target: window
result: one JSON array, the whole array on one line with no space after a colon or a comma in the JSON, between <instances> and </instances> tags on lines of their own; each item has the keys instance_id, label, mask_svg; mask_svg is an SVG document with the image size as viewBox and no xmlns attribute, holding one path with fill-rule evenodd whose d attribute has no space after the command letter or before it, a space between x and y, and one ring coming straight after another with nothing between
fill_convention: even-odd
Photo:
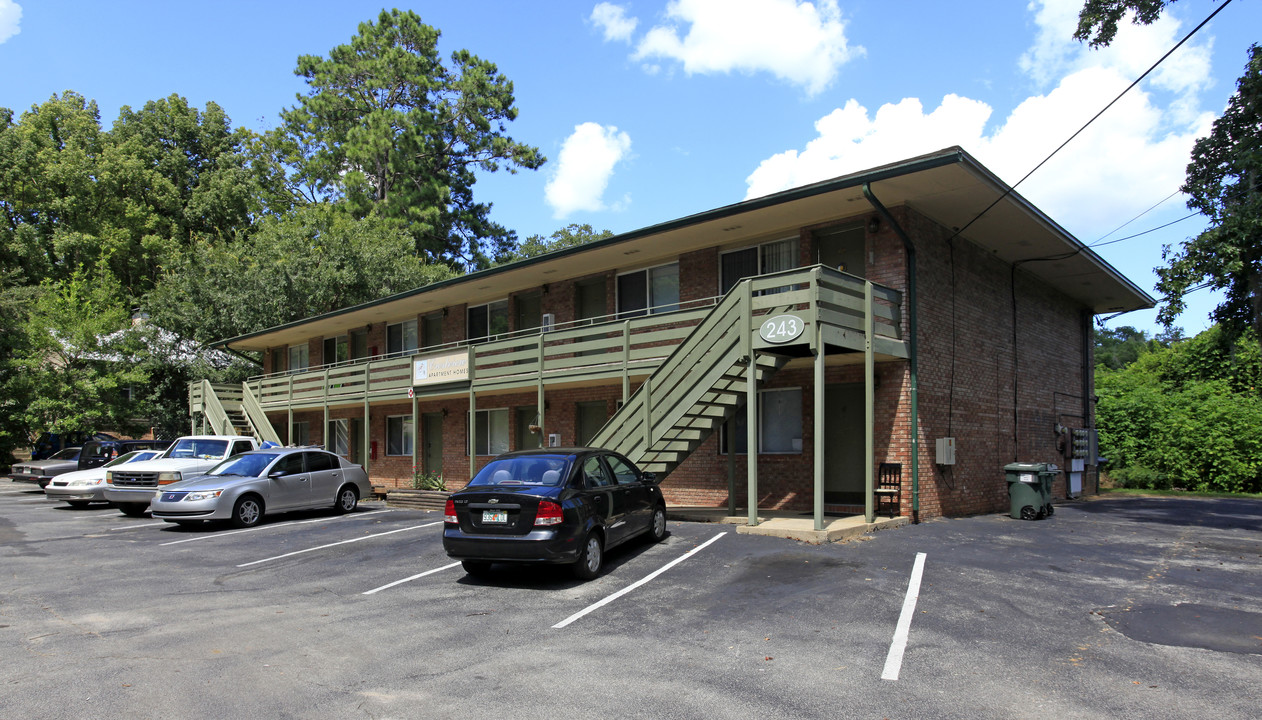
<instances>
[{"instance_id":1,"label":"window","mask_svg":"<svg viewBox=\"0 0 1262 720\"><path fill-rule=\"evenodd\" d=\"M618 484L630 484L639 482L640 478L637 472L619 457L611 455L607 455L606 460L617 481Z\"/></svg>"},{"instance_id":2,"label":"window","mask_svg":"<svg viewBox=\"0 0 1262 720\"><path fill-rule=\"evenodd\" d=\"M340 464L335 460L334 456L321 452L309 452L303 454L306 464L306 468L308 472L315 472L339 469Z\"/></svg>"},{"instance_id":3,"label":"window","mask_svg":"<svg viewBox=\"0 0 1262 720\"><path fill-rule=\"evenodd\" d=\"M303 473L303 453L293 453L281 457L270 470L268 474L278 473L283 476L288 476Z\"/></svg>"},{"instance_id":4,"label":"window","mask_svg":"<svg viewBox=\"0 0 1262 720\"><path fill-rule=\"evenodd\" d=\"M386 455L391 456L412 456L414 436L413 419L411 415L387 417L387 446Z\"/></svg>"},{"instance_id":5,"label":"window","mask_svg":"<svg viewBox=\"0 0 1262 720\"><path fill-rule=\"evenodd\" d=\"M797 238L790 238L743 249L724 253L720 257L720 294L725 294L742 279L791 269L797 267L798 243Z\"/></svg>"},{"instance_id":6,"label":"window","mask_svg":"<svg viewBox=\"0 0 1262 720\"><path fill-rule=\"evenodd\" d=\"M473 434L474 450L477 455L499 455L509 450L509 412L507 408L490 410L480 410L475 412L475 428Z\"/></svg>"},{"instance_id":7,"label":"window","mask_svg":"<svg viewBox=\"0 0 1262 720\"><path fill-rule=\"evenodd\" d=\"M584 486L589 489L611 486L615 484L608 474L604 467L600 462L598 457L589 457L583 462L582 469Z\"/></svg>"},{"instance_id":8,"label":"window","mask_svg":"<svg viewBox=\"0 0 1262 720\"><path fill-rule=\"evenodd\" d=\"M414 318L403 322L387 325L387 353L391 355L415 352L418 346L417 341L417 322Z\"/></svg>"},{"instance_id":9,"label":"window","mask_svg":"<svg viewBox=\"0 0 1262 720\"><path fill-rule=\"evenodd\" d=\"M344 362L350 359L349 348L349 335L341 335L334 337L328 337L324 339L323 348L323 356L322 361L324 365L329 365Z\"/></svg>"},{"instance_id":10,"label":"window","mask_svg":"<svg viewBox=\"0 0 1262 720\"><path fill-rule=\"evenodd\" d=\"M309 438L310 428L309 422L304 421L292 423L292 432L289 444L295 446L304 446L310 444Z\"/></svg>"},{"instance_id":11,"label":"window","mask_svg":"<svg viewBox=\"0 0 1262 720\"><path fill-rule=\"evenodd\" d=\"M349 419L334 419L329 422L327 439L325 449L339 455L345 456L349 455L350 449L349 441L350 437Z\"/></svg>"},{"instance_id":12,"label":"window","mask_svg":"<svg viewBox=\"0 0 1262 720\"><path fill-rule=\"evenodd\" d=\"M290 371L298 371L307 369L309 365L309 345L303 344L290 346L288 349L288 364L287 369Z\"/></svg>"},{"instance_id":13,"label":"window","mask_svg":"<svg viewBox=\"0 0 1262 720\"><path fill-rule=\"evenodd\" d=\"M468 324L467 329L467 339L474 340L486 338L508 332L508 300L501 300L484 305L469 307L467 311Z\"/></svg>"},{"instance_id":14,"label":"window","mask_svg":"<svg viewBox=\"0 0 1262 720\"><path fill-rule=\"evenodd\" d=\"M680 297L679 282L679 263L672 264L618 275L617 281L619 318L643 315L647 312L656 313L670 312L678 309Z\"/></svg>"},{"instance_id":15,"label":"window","mask_svg":"<svg viewBox=\"0 0 1262 720\"><path fill-rule=\"evenodd\" d=\"M244 440L238 440L240 441L235 441L231 449L230 457L255 449L253 444L251 442Z\"/></svg>"},{"instance_id":16,"label":"window","mask_svg":"<svg viewBox=\"0 0 1262 720\"><path fill-rule=\"evenodd\" d=\"M759 391L759 454L793 454L802 452L802 388L785 388ZM737 412L735 419L735 438L727 438L727 423L723 425L720 435L720 453L729 453L730 441L734 440L736 454L747 454L747 412L743 408Z\"/></svg>"}]
</instances>

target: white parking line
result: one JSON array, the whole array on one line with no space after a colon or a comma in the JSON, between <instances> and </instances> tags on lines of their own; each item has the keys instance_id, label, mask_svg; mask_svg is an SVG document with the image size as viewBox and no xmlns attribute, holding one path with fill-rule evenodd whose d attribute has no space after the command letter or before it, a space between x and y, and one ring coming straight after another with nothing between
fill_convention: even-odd
<instances>
[{"instance_id":1,"label":"white parking line","mask_svg":"<svg viewBox=\"0 0 1262 720\"><path fill-rule=\"evenodd\" d=\"M272 561L342 545L406 531L443 524L443 520L425 524L407 527L376 534L368 535L288 553L237 565L238 568L246 567Z\"/></svg>"},{"instance_id":2,"label":"white parking line","mask_svg":"<svg viewBox=\"0 0 1262 720\"><path fill-rule=\"evenodd\" d=\"M608 604L647 583L671 568L700 551L726 534L726 532L720 532L709 540L693 549L637 582L595 603L552 626L553 630L563 628L593 611Z\"/></svg>"},{"instance_id":3,"label":"white parking line","mask_svg":"<svg viewBox=\"0 0 1262 720\"><path fill-rule=\"evenodd\" d=\"M456 562L447 565L417 574L382 586L362 593L364 595L371 595L383 590L387 589L430 575L449 569L454 568L462 563Z\"/></svg>"},{"instance_id":4,"label":"white parking line","mask_svg":"<svg viewBox=\"0 0 1262 720\"><path fill-rule=\"evenodd\" d=\"M909 634L911 621L915 611L926 555L925 553L918 553L915 559L912 572L901 612L887 657L881 679L886 680L898 680L902 661Z\"/></svg>"},{"instance_id":5,"label":"white parking line","mask_svg":"<svg viewBox=\"0 0 1262 720\"><path fill-rule=\"evenodd\" d=\"M167 546L202 540L215 539L257 530L285 527L292 525L342 520L356 519L382 513L393 512L395 510L387 509L368 512L356 513L335 518L325 517L307 520L268 524L244 529L197 536L163 543L159 546ZM167 524L164 520L163 524Z\"/></svg>"},{"instance_id":6,"label":"white parking line","mask_svg":"<svg viewBox=\"0 0 1262 720\"><path fill-rule=\"evenodd\" d=\"M158 526L164 526L168 523L162 522L158 522L154 523L134 524L113 528L109 528L110 531L119 531Z\"/></svg>"}]
</instances>

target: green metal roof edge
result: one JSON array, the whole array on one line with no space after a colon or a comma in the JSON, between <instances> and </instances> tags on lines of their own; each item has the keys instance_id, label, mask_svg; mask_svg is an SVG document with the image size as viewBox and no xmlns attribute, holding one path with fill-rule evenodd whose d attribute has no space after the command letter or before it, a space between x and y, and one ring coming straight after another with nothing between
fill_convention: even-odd
<instances>
[{"instance_id":1,"label":"green metal roof edge","mask_svg":"<svg viewBox=\"0 0 1262 720\"><path fill-rule=\"evenodd\" d=\"M530 258L478 271L363 303L212 343L210 347L227 347L234 343L396 301L459 284L478 281L501 273L583 252L748 212L872 182L962 162L969 157L961 148L953 147L945 150L854 174L824 181L725 206L580 245L553 251Z\"/></svg>"}]
</instances>

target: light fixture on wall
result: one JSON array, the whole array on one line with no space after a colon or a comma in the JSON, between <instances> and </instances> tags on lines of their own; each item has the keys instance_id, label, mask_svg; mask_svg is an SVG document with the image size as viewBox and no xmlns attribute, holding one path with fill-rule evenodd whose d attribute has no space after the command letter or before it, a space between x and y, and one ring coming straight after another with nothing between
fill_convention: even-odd
<instances>
[{"instance_id":1,"label":"light fixture on wall","mask_svg":"<svg viewBox=\"0 0 1262 720\"><path fill-rule=\"evenodd\" d=\"M873 217L868 221L867 229L870 234L876 234L880 229L880 219L877 217Z\"/></svg>"}]
</instances>

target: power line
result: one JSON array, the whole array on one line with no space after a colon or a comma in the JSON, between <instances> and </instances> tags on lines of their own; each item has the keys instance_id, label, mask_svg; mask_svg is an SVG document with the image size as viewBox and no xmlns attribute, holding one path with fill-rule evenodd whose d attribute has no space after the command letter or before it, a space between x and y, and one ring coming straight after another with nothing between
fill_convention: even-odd
<instances>
[{"instance_id":1,"label":"power line","mask_svg":"<svg viewBox=\"0 0 1262 720\"><path fill-rule=\"evenodd\" d=\"M1176 220L1167 223L1132 235L1105 242L1098 241L1090 244L1086 247L1099 247L1116 243L1142 236L1173 225L1199 215L1200 213L1194 212Z\"/></svg>"},{"instance_id":2,"label":"power line","mask_svg":"<svg viewBox=\"0 0 1262 720\"><path fill-rule=\"evenodd\" d=\"M1185 36L1116 97L1016 183L1007 188L1000 196L960 229L954 232L950 239L958 236L1003 200L1019 186L1080 134L1097 119L1107 111L1126 94L1137 85L1224 9L1231 4L1232 0L1227 0L1216 9L1204 20Z\"/></svg>"},{"instance_id":3,"label":"power line","mask_svg":"<svg viewBox=\"0 0 1262 720\"><path fill-rule=\"evenodd\" d=\"M1163 199L1137 215L1098 239L1095 243L1091 243L1090 245L1098 244L1111 235L1119 231L1128 225L1137 220L1166 202L1180 193L1181 189L1177 189Z\"/></svg>"}]
</instances>

